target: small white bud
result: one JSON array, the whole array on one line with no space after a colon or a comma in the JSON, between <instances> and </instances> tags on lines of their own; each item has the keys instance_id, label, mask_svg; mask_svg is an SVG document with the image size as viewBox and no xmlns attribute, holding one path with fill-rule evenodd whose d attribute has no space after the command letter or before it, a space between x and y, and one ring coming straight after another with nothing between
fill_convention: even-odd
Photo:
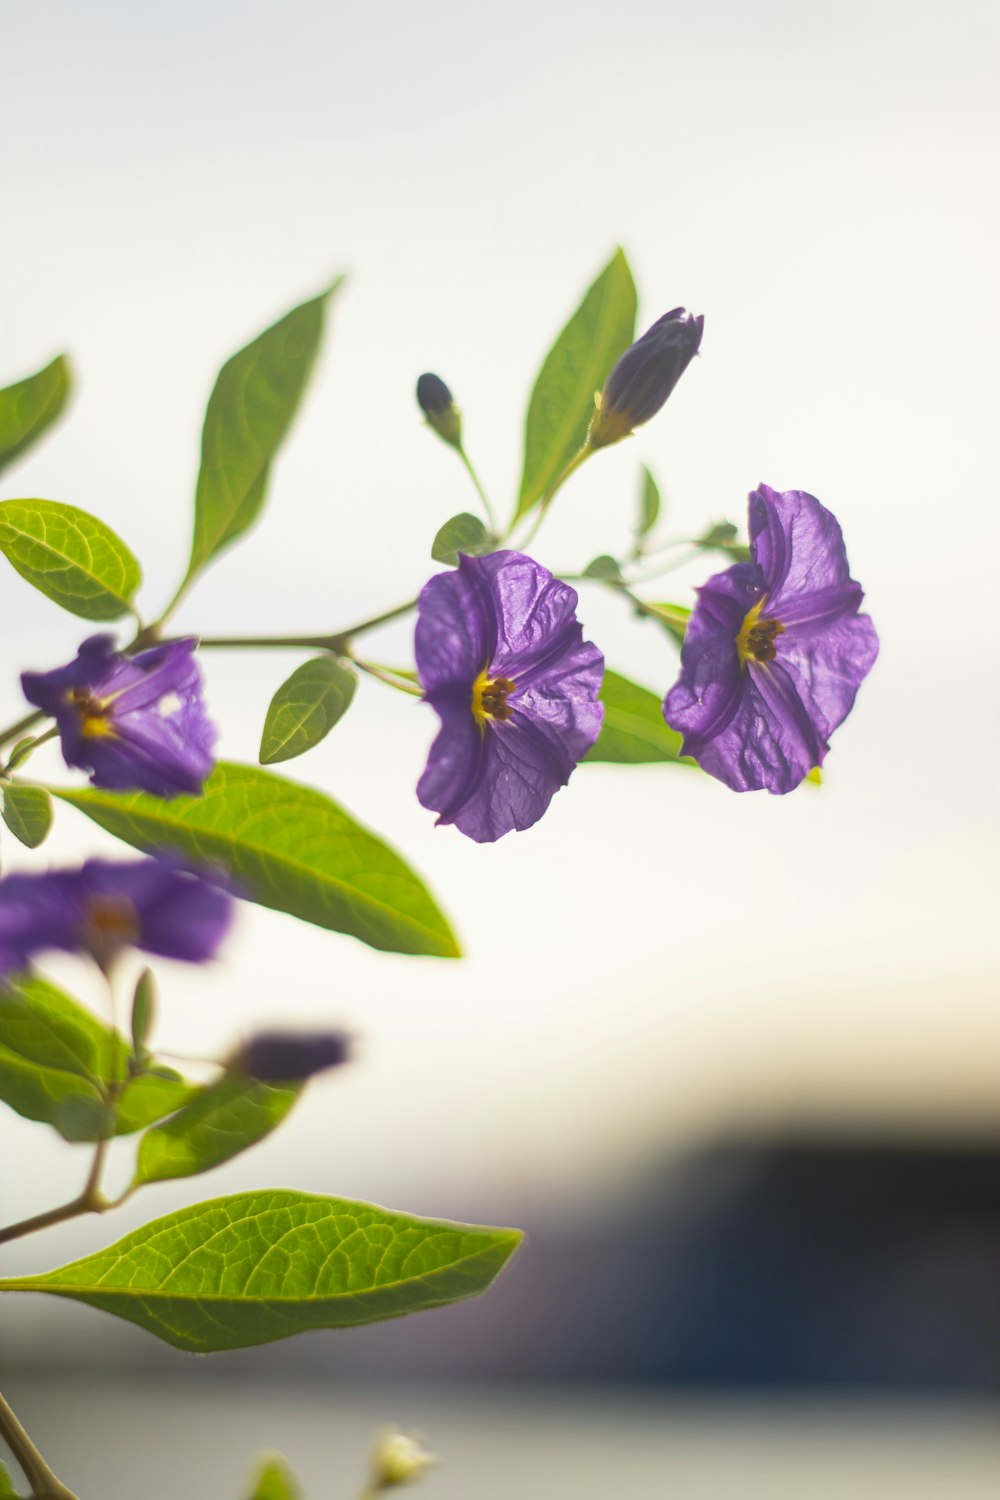
<instances>
[{"instance_id":1,"label":"small white bud","mask_svg":"<svg viewBox=\"0 0 1000 1500\"><path fill-rule=\"evenodd\" d=\"M387 1428L380 1434L375 1447L373 1464L374 1468L373 1488L377 1491L388 1489L417 1480L436 1462L435 1456L427 1451L415 1436L406 1434L392 1428Z\"/></svg>"}]
</instances>

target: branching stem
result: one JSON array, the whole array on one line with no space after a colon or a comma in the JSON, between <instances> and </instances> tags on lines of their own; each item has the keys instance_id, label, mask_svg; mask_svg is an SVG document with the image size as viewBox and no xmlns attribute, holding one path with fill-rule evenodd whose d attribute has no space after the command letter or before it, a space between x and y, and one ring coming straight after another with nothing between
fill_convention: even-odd
<instances>
[{"instance_id":1,"label":"branching stem","mask_svg":"<svg viewBox=\"0 0 1000 1500\"><path fill-rule=\"evenodd\" d=\"M21 1468L31 1487L32 1500L76 1500L75 1496L56 1476L39 1452L4 1397L0 1393L0 1435Z\"/></svg>"}]
</instances>

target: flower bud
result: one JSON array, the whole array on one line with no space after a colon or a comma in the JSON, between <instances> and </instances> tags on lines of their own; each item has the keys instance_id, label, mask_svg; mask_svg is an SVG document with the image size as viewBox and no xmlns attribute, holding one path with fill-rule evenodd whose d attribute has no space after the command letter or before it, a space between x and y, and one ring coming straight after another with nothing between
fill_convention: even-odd
<instances>
[{"instance_id":1,"label":"flower bud","mask_svg":"<svg viewBox=\"0 0 1000 1500\"><path fill-rule=\"evenodd\" d=\"M456 448L461 448L462 436L461 414L453 399L451 391L442 379L433 373L423 373L418 380L416 390L417 401L429 424L444 441Z\"/></svg>"},{"instance_id":2,"label":"flower bud","mask_svg":"<svg viewBox=\"0 0 1000 1500\"><path fill-rule=\"evenodd\" d=\"M288 1084L302 1082L320 1072L342 1064L349 1060L351 1052L351 1039L343 1032L292 1033L262 1032L249 1040L229 1061L228 1068L264 1084Z\"/></svg>"},{"instance_id":3,"label":"flower bud","mask_svg":"<svg viewBox=\"0 0 1000 1500\"><path fill-rule=\"evenodd\" d=\"M602 392L595 397L596 409L588 435L588 447L595 448L610 445L630 435L634 428L650 420L664 404L699 347L703 331L704 316L696 317L680 306L665 314L623 353L608 376Z\"/></svg>"},{"instance_id":4,"label":"flower bud","mask_svg":"<svg viewBox=\"0 0 1000 1500\"><path fill-rule=\"evenodd\" d=\"M376 1491L386 1490L419 1479L436 1461L434 1455L428 1452L416 1438L388 1427L379 1437L373 1456L373 1475L372 1488Z\"/></svg>"}]
</instances>

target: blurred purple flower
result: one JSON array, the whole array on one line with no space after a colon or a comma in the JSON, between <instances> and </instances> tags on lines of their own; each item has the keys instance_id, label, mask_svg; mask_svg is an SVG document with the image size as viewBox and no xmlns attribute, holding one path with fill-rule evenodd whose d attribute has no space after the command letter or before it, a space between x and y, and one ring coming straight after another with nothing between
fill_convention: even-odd
<instances>
[{"instance_id":1,"label":"blurred purple flower","mask_svg":"<svg viewBox=\"0 0 1000 1500\"><path fill-rule=\"evenodd\" d=\"M32 874L13 874L0 879L0 977L27 967L37 953L51 949L88 953L105 969L126 945L181 961L202 962L213 956L229 927L233 900L225 890L169 863L151 858L139 861L117 862L90 859L79 870Z\"/></svg>"},{"instance_id":2,"label":"blurred purple flower","mask_svg":"<svg viewBox=\"0 0 1000 1500\"><path fill-rule=\"evenodd\" d=\"M286 1032L262 1032L249 1039L228 1062L229 1069L266 1084L275 1084L301 1082L320 1072L347 1062L351 1055L351 1039L343 1032L292 1033Z\"/></svg>"},{"instance_id":3,"label":"blurred purple flower","mask_svg":"<svg viewBox=\"0 0 1000 1500\"><path fill-rule=\"evenodd\" d=\"M588 437L588 447L595 448L610 445L630 435L634 428L649 421L663 406L700 346L704 323L703 315L695 316L681 306L665 314L622 354L610 373L598 398Z\"/></svg>"},{"instance_id":4,"label":"blurred purple flower","mask_svg":"<svg viewBox=\"0 0 1000 1500\"><path fill-rule=\"evenodd\" d=\"M736 791L765 789L778 795L793 790L826 756L829 737L851 710L858 687L877 658L878 639L870 617L858 613L864 591L851 579L839 522L813 496L801 491L777 492L762 484L749 498L750 562L736 564L703 585L685 634L679 679L663 703L666 722L683 735L683 752L695 758L702 768Z\"/></svg>"},{"instance_id":5,"label":"blurred purple flower","mask_svg":"<svg viewBox=\"0 0 1000 1500\"><path fill-rule=\"evenodd\" d=\"M600 732L604 708L598 701L604 666L602 653L584 638L576 617L577 593L530 558L517 552L502 551L478 558L459 554L458 569L432 578L420 593L416 634L416 662L425 697L443 721L416 792L422 805L439 813L438 823L452 823L476 842L492 842L512 830L525 830L538 820Z\"/></svg>"},{"instance_id":6,"label":"blurred purple flower","mask_svg":"<svg viewBox=\"0 0 1000 1500\"><path fill-rule=\"evenodd\" d=\"M21 679L26 699L56 719L66 764L90 770L93 785L116 790L142 790L167 799L182 793L198 794L213 765L214 730L203 707L201 674L194 657L197 642L192 638L169 642L131 656L115 650L113 637L104 633L85 640L73 662L47 673L24 672Z\"/></svg>"}]
</instances>

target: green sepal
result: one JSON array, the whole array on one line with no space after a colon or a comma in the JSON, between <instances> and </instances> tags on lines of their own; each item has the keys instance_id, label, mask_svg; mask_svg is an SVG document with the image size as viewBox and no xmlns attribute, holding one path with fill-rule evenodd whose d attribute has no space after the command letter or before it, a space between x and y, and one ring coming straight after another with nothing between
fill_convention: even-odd
<instances>
[{"instance_id":1,"label":"green sepal","mask_svg":"<svg viewBox=\"0 0 1000 1500\"><path fill-rule=\"evenodd\" d=\"M310 660L298 667L276 692L267 711L259 754L260 763L269 765L297 757L317 745L340 720L351 705L357 686L357 674L344 663L329 653Z\"/></svg>"},{"instance_id":2,"label":"green sepal","mask_svg":"<svg viewBox=\"0 0 1000 1500\"><path fill-rule=\"evenodd\" d=\"M147 966L140 974L134 988L130 1022L135 1061L141 1062L146 1053L147 1043L154 1024L157 998L156 982L152 972Z\"/></svg>"},{"instance_id":3,"label":"green sepal","mask_svg":"<svg viewBox=\"0 0 1000 1500\"><path fill-rule=\"evenodd\" d=\"M692 766L696 763L680 754L681 736L665 724L661 700L655 693L632 682L611 670L606 670L600 696L604 706L604 718L601 733L584 761L629 764L658 763L670 762Z\"/></svg>"},{"instance_id":4,"label":"green sepal","mask_svg":"<svg viewBox=\"0 0 1000 1500\"><path fill-rule=\"evenodd\" d=\"M583 446L594 411L594 398L617 360L634 339L637 298L633 279L624 253L620 248L586 293L584 299L558 337L545 360L533 388L526 417L524 464L515 520L530 510L544 495Z\"/></svg>"},{"instance_id":5,"label":"green sepal","mask_svg":"<svg viewBox=\"0 0 1000 1500\"><path fill-rule=\"evenodd\" d=\"M3 820L8 829L22 844L31 849L37 848L43 843L51 828L53 815L51 799L44 788L9 782L0 787Z\"/></svg>"},{"instance_id":6,"label":"green sepal","mask_svg":"<svg viewBox=\"0 0 1000 1500\"><path fill-rule=\"evenodd\" d=\"M71 387L71 371L66 355L59 355L49 364L33 375L0 390L0 472L22 456L58 418L68 398Z\"/></svg>"},{"instance_id":7,"label":"green sepal","mask_svg":"<svg viewBox=\"0 0 1000 1500\"><path fill-rule=\"evenodd\" d=\"M167 852L224 868L242 897L325 928L349 934L380 950L452 958L461 954L449 924L421 880L393 850L322 793L256 767L220 762L198 797L180 796L167 801L142 793L119 793L93 789L50 788L54 795L76 807L109 832L145 852Z\"/></svg>"},{"instance_id":8,"label":"green sepal","mask_svg":"<svg viewBox=\"0 0 1000 1500\"><path fill-rule=\"evenodd\" d=\"M58 605L81 618L97 621L113 621L133 610L132 599L142 579L139 564L128 547L105 523L75 506L42 499L13 499L0 502L0 549L22 577Z\"/></svg>"},{"instance_id":9,"label":"green sepal","mask_svg":"<svg viewBox=\"0 0 1000 1500\"><path fill-rule=\"evenodd\" d=\"M458 553L474 556L488 553L495 548L496 540L479 517L469 513L459 513L448 520L439 529L432 544L431 555L433 559L451 567L457 566Z\"/></svg>"},{"instance_id":10,"label":"green sepal","mask_svg":"<svg viewBox=\"0 0 1000 1500\"><path fill-rule=\"evenodd\" d=\"M668 603L658 603L648 606L655 613L645 616L655 620L678 646L682 646L692 611L689 607Z\"/></svg>"},{"instance_id":11,"label":"green sepal","mask_svg":"<svg viewBox=\"0 0 1000 1500\"><path fill-rule=\"evenodd\" d=\"M182 1209L135 1230L109 1248L46 1274L0 1280L0 1292L41 1292L78 1301L137 1324L178 1349L205 1354L267 1343L314 1329L352 1327L444 1305L479 1294L489 1286L522 1240L518 1231L415 1218L362 1203L289 1191L267 1190L221 1198Z\"/></svg>"}]
</instances>

